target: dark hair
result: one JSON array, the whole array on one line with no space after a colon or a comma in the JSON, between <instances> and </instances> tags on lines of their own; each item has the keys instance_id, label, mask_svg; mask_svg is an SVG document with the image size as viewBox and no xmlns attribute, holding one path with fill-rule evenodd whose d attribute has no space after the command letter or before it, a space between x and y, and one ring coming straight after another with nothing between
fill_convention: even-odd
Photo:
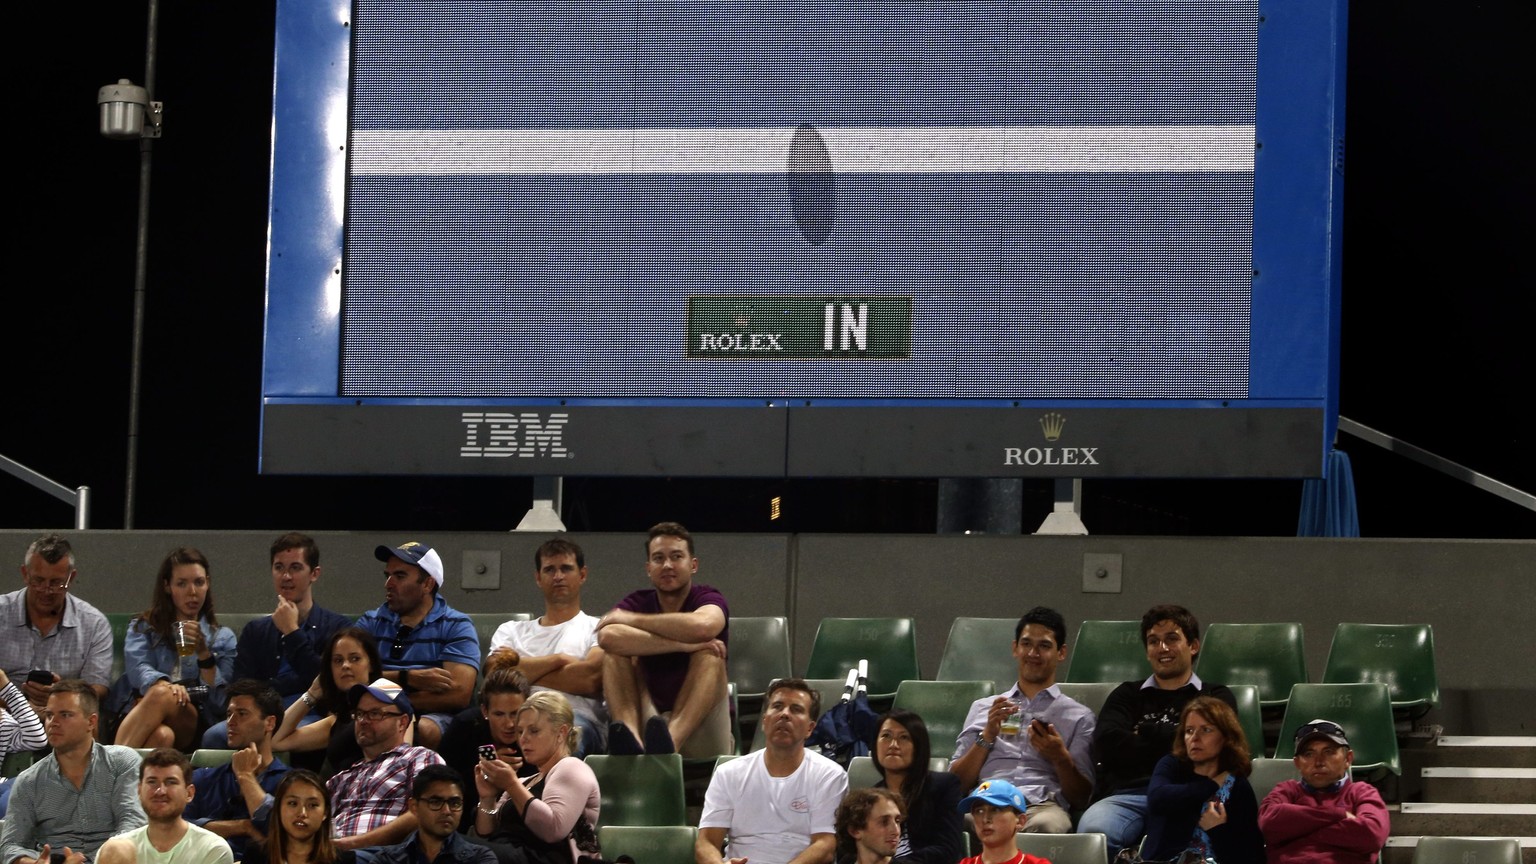
<instances>
[{"instance_id":1,"label":"dark hair","mask_svg":"<svg viewBox=\"0 0 1536 864\"><path fill-rule=\"evenodd\" d=\"M181 771L183 783L190 782L192 771L192 764L189 756L178 749L167 747L162 747L153 750L144 756L141 762L138 776L141 783L147 767L168 767L175 766Z\"/></svg>"},{"instance_id":2,"label":"dark hair","mask_svg":"<svg viewBox=\"0 0 1536 864\"><path fill-rule=\"evenodd\" d=\"M813 722L819 718L821 710L821 700L820 693L803 678L788 677L774 680L769 686L764 699L764 711L772 701L774 692L783 689L793 690L810 694L811 708L810 718Z\"/></svg>"},{"instance_id":3,"label":"dark hair","mask_svg":"<svg viewBox=\"0 0 1536 864\"><path fill-rule=\"evenodd\" d=\"M24 568L28 565L31 557L35 555L47 563L54 564L67 557L70 570L74 570L76 562L71 544L59 534L51 533L42 536L33 541L27 548L24 554L22 564Z\"/></svg>"},{"instance_id":4,"label":"dark hair","mask_svg":"<svg viewBox=\"0 0 1536 864\"><path fill-rule=\"evenodd\" d=\"M835 861L857 861L855 842L850 833L852 829L865 827L875 805L882 800L892 801L903 815L908 811L906 804L896 793L884 788L856 788L849 790L837 809L835 817L836 849Z\"/></svg>"},{"instance_id":5,"label":"dark hair","mask_svg":"<svg viewBox=\"0 0 1536 864\"><path fill-rule=\"evenodd\" d=\"M664 536L676 537L685 541L689 555L694 556L694 546L693 539L687 528L680 523L667 521L658 523L649 529L645 547L647 558L650 554L651 544L656 538Z\"/></svg>"},{"instance_id":6,"label":"dark hair","mask_svg":"<svg viewBox=\"0 0 1536 864\"><path fill-rule=\"evenodd\" d=\"M572 541L562 537L557 537L546 541L537 548L534 558L535 572L541 570L543 558L564 555L574 556L578 569L585 566L583 551L579 545Z\"/></svg>"},{"instance_id":7,"label":"dark hair","mask_svg":"<svg viewBox=\"0 0 1536 864\"><path fill-rule=\"evenodd\" d=\"M1015 630L1014 641L1018 642L1026 625L1033 624L1042 626L1052 630L1058 648L1065 647L1067 643L1065 619L1060 612L1049 607L1037 606L1029 610L1020 618Z\"/></svg>"},{"instance_id":8,"label":"dark hair","mask_svg":"<svg viewBox=\"0 0 1536 864\"><path fill-rule=\"evenodd\" d=\"M81 710L87 715L99 714L99 697L95 691L88 683L81 679L61 679L53 684L50 689L50 695L67 694L76 694Z\"/></svg>"},{"instance_id":9,"label":"dark hair","mask_svg":"<svg viewBox=\"0 0 1536 864\"><path fill-rule=\"evenodd\" d=\"M177 620L175 608L168 589L176 566L195 565L202 567L208 579L208 584L198 616L216 630L218 626L213 595L211 569L207 558L198 549L189 546L176 548L162 561L154 584L151 607L138 615L140 628L156 634L166 643L174 642L173 631Z\"/></svg>"},{"instance_id":10,"label":"dark hair","mask_svg":"<svg viewBox=\"0 0 1536 864\"><path fill-rule=\"evenodd\" d=\"M1221 769L1240 777L1247 777L1251 772L1252 765L1249 747L1241 724L1234 710L1221 700L1210 696L1200 696L1191 700L1182 709L1178 726L1174 736L1172 754L1187 766L1193 763L1187 754L1184 741L1184 733L1190 713L1199 713L1220 731L1225 740L1217 762Z\"/></svg>"},{"instance_id":11,"label":"dark hair","mask_svg":"<svg viewBox=\"0 0 1536 864\"><path fill-rule=\"evenodd\" d=\"M917 713L904 709L892 709L881 716L875 726L876 741L871 742L872 746L878 741L879 731L888 720L902 727L911 736L913 743L912 763L907 770L900 794L909 808L924 793L929 773L931 750L930 737L924 721ZM877 757L872 762L883 780L886 775L886 770Z\"/></svg>"},{"instance_id":12,"label":"dark hair","mask_svg":"<svg viewBox=\"0 0 1536 864\"><path fill-rule=\"evenodd\" d=\"M522 695L525 700L531 696L531 686L525 675L518 669L507 667L498 667L488 673L482 683L478 702L483 707L488 707L491 695L518 693Z\"/></svg>"},{"instance_id":13,"label":"dark hair","mask_svg":"<svg viewBox=\"0 0 1536 864\"><path fill-rule=\"evenodd\" d=\"M349 694L340 691L335 682L331 667L331 661L337 643L345 637L358 642L368 659L370 667L366 680L360 683L369 684L383 673L383 665L375 637L367 631L356 626L350 626L336 631L326 642L321 652L322 672L319 676L322 694L316 708L321 712L330 714L343 721L350 719L351 704Z\"/></svg>"},{"instance_id":14,"label":"dark hair","mask_svg":"<svg viewBox=\"0 0 1536 864\"><path fill-rule=\"evenodd\" d=\"M287 864L286 848L288 837L281 816L281 802L293 785L301 783L317 789L324 805L324 817L314 837L309 860L310 864L330 864L336 860L338 854L332 836L332 825L333 815L330 795L324 780L312 770L291 767L284 775L273 793L273 811L269 819L267 844L267 864Z\"/></svg>"},{"instance_id":15,"label":"dark hair","mask_svg":"<svg viewBox=\"0 0 1536 864\"><path fill-rule=\"evenodd\" d=\"M273 542L270 549L269 562L275 560L279 553L293 549L299 549L303 551L303 555L306 565L312 570L320 565L320 551L314 539L302 533L296 532L290 532L283 535Z\"/></svg>"},{"instance_id":16,"label":"dark hair","mask_svg":"<svg viewBox=\"0 0 1536 864\"><path fill-rule=\"evenodd\" d=\"M1195 616L1184 607L1172 604L1162 604L1152 608L1143 615L1141 621L1141 637L1144 642L1150 630L1161 621L1172 621L1182 632L1185 638L1192 643L1200 639L1200 626Z\"/></svg>"},{"instance_id":17,"label":"dark hair","mask_svg":"<svg viewBox=\"0 0 1536 864\"><path fill-rule=\"evenodd\" d=\"M280 696L272 687L268 681L255 679L240 679L229 685L226 691L227 696L226 704L232 703L233 699L238 696L250 697L262 718L275 717L281 722L284 711Z\"/></svg>"},{"instance_id":18,"label":"dark hair","mask_svg":"<svg viewBox=\"0 0 1536 864\"><path fill-rule=\"evenodd\" d=\"M441 782L448 782L456 785L462 795L464 788L464 781L461 774L453 768L443 764L432 764L423 768L416 774L411 787L411 797L419 799L431 785Z\"/></svg>"}]
</instances>

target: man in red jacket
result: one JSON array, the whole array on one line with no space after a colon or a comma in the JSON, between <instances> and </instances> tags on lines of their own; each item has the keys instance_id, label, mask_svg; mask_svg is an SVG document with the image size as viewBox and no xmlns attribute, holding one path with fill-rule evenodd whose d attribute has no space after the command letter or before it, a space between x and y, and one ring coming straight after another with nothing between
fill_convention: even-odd
<instances>
[{"instance_id":1,"label":"man in red jacket","mask_svg":"<svg viewBox=\"0 0 1536 864\"><path fill-rule=\"evenodd\" d=\"M1376 789L1367 783L1353 782L1350 773L1354 755L1342 728L1334 722L1318 718L1300 727L1296 733L1294 762L1302 779L1280 782L1260 804L1259 824L1268 848L1268 864L1369 864L1376 861L1390 831L1388 810Z\"/></svg>"}]
</instances>

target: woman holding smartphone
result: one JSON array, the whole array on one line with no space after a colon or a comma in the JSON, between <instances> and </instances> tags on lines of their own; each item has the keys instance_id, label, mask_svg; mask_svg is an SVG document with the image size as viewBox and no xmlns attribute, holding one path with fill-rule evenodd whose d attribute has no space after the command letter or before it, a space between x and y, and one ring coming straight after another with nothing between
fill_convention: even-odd
<instances>
[{"instance_id":1,"label":"woman holding smartphone","mask_svg":"<svg viewBox=\"0 0 1536 864\"><path fill-rule=\"evenodd\" d=\"M173 747L186 750L197 741L202 729L225 718L226 689L232 678L237 639L230 628L219 626L215 615L208 559L194 547L181 547L171 552L162 563L154 585L150 607L130 622L124 645L125 671L108 700L132 706L117 729L115 744L139 748Z\"/></svg>"}]
</instances>

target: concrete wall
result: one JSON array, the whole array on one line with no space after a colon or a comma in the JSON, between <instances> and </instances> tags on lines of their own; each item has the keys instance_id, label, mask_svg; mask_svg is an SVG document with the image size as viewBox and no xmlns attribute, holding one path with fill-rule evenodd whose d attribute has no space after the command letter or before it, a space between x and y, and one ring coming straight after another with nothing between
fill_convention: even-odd
<instances>
[{"instance_id":1,"label":"concrete wall","mask_svg":"<svg viewBox=\"0 0 1536 864\"><path fill-rule=\"evenodd\" d=\"M724 590L735 615L786 615L791 621L796 670L803 669L821 617L902 615L916 618L921 668L926 676L936 671L950 623L955 616L1014 617L1035 604L1054 606L1066 614L1071 631L1084 619L1132 619L1157 602L1180 602L1207 622L1299 621L1305 626L1309 674L1320 681L1333 629L1341 621L1430 623L1434 627L1443 704L1433 719L1455 734L1536 734L1536 541L1406 540L1361 539L708 534L696 537L700 579ZM410 536L366 533L317 533L323 568L317 596L328 607L354 614L382 602L382 567L371 556L374 546L418 539L435 544L450 571L445 597L464 612L537 611L543 607L532 580L532 553L546 536L511 533ZM71 535L81 571L74 591L107 612L144 609L159 562L175 545L195 544L209 556L219 609L248 612L271 607L267 549L276 534L265 532L153 532L91 531ZM628 591L645 585L642 534L580 534L591 576L583 599L589 612L606 608ZM1119 555L1122 583L1118 593L1085 593L1085 555ZM463 590L467 560L499 562L499 589ZM16 565L36 531L0 531L0 549L9 549Z\"/></svg>"}]
</instances>

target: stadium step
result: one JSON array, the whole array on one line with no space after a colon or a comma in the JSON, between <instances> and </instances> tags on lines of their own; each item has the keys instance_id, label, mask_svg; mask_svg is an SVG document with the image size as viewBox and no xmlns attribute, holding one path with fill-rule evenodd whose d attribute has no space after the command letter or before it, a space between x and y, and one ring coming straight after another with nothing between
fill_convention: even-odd
<instances>
[{"instance_id":1,"label":"stadium step","mask_svg":"<svg viewBox=\"0 0 1536 864\"><path fill-rule=\"evenodd\" d=\"M1536 736L1441 736L1425 745L1404 748L1404 791L1412 790L1401 803L1390 804L1392 826L1389 841L1381 856L1381 864L1412 864L1415 847L1420 836L1463 836L1512 837L1520 839L1522 863L1536 864Z\"/></svg>"}]
</instances>

